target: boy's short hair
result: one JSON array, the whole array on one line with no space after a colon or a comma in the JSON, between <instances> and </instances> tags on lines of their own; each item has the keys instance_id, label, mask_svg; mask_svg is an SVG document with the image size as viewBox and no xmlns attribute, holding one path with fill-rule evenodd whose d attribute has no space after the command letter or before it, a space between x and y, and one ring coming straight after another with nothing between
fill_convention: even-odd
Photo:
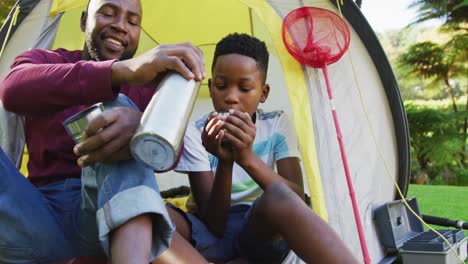
<instances>
[{"instance_id":1,"label":"boy's short hair","mask_svg":"<svg viewBox=\"0 0 468 264\"><path fill-rule=\"evenodd\" d=\"M263 81L265 82L268 69L269 54L266 46L264 42L256 38L243 33L241 34L237 33L233 33L228 35L219 41L216 46L213 60L212 71L218 57L223 55L234 54L238 54L250 57L256 61L258 69L262 72L264 77Z\"/></svg>"}]
</instances>

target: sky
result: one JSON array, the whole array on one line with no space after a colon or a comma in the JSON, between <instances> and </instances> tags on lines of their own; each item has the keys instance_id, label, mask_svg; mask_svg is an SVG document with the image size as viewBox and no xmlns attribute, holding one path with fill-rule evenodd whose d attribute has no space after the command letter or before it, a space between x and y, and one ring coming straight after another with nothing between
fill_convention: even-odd
<instances>
[{"instance_id":1,"label":"sky","mask_svg":"<svg viewBox=\"0 0 468 264\"><path fill-rule=\"evenodd\" d=\"M374 30L374 31L379 32L383 32L389 30L402 29L410 23L415 20L416 13L415 12L415 8L407 9L412 0L363 0L361 10ZM426 26L434 26L441 23L437 21L432 21L424 24Z\"/></svg>"}]
</instances>

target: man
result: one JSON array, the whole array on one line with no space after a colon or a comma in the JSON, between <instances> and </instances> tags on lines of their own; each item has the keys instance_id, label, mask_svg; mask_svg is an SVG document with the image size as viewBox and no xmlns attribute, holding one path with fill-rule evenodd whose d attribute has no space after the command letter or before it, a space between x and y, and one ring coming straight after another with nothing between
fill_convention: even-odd
<instances>
[{"instance_id":1,"label":"man","mask_svg":"<svg viewBox=\"0 0 468 264\"><path fill-rule=\"evenodd\" d=\"M4 153L0 151L0 246L0 263L52 263L56 261L82 255L108 255L114 263L147 263L155 258L168 247L174 228L165 209L152 171L141 166L131 158L128 144L139 124L142 112L155 92L150 88L167 70L175 70L188 79L201 80L205 75L202 53L190 43L158 46L133 59L138 44L141 28L142 11L140 0L90 0L81 20L81 27L86 39L83 51L71 51L60 49L53 51L34 49L26 52L17 57L9 73L0 83L0 97L6 109L24 116L26 141L30 157L28 165L29 179L25 179L7 159ZM62 123L67 118L93 104L107 101L108 110L91 121L86 131L87 137L85 141L75 146L71 138L66 133Z\"/></svg>"}]
</instances>

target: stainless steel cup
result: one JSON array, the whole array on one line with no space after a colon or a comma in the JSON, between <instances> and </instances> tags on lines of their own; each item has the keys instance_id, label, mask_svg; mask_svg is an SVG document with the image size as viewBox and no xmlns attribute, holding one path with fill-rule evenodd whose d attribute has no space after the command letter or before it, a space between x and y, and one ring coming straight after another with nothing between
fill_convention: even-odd
<instances>
[{"instance_id":1,"label":"stainless steel cup","mask_svg":"<svg viewBox=\"0 0 468 264\"><path fill-rule=\"evenodd\" d=\"M218 116L222 117L226 118L225 117L229 116L229 112L225 111L227 112L218 112Z\"/></svg>"},{"instance_id":2,"label":"stainless steel cup","mask_svg":"<svg viewBox=\"0 0 468 264\"><path fill-rule=\"evenodd\" d=\"M83 141L86 135L85 131L90 121L103 112L104 108L102 103L97 103L81 111L65 120L63 124L68 134L73 138L74 142L78 144Z\"/></svg>"},{"instance_id":3,"label":"stainless steel cup","mask_svg":"<svg viewBox=\"0 0 468 264\"><path fill-rule=\"evenodd\" d=\"M227 112L218 112L218 116L223 118L227 118L229 116L229 112L225 111ZM222 143L221 141L222 146L227 146L227 143L223 137ZM226 134L228 133L224 128L224 133Z\"/></svg>"},{"instance_id":4,"label":"stainless steel cup","mask_svg":"<svg viewBox=\"0 0 468 264\"><path fill-rule=\"evenodd\" d=\"M142 117L140 127L135 135L132 139L130 145L131 152L134 158L153 170L160 172L170 170L176 163L185 131L200 87L200 83L193 80L187 80L182 76L175 72L171 72L166 75L157 88L158 90L151 100Z\"/></svg>"}]
</instances>

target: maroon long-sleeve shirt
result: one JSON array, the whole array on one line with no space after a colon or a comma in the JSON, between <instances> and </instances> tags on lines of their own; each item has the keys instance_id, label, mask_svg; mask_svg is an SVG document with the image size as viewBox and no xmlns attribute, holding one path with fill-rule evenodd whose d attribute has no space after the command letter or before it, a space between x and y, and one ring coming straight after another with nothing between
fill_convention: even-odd
<instances>
[{"instance_id":1,"label":"maroon long-sleeve shirt","mask_svg":"<svg viewBox=\"0 0 468 264\"><path fill-rule=\"evenodd\" d=\"M70 177L80 177L82 171L76 164L77 157L73 152L74 143L63 127L62 123L65 119L89 106L98 102L114 100L117 95L113 92L111 82L111 66L114 61L93 62L81 60L81 51L69 51L62 49L51 51L33 49L22 54L16 58L9 73L0 83L0 99L7 110L16 113L25 117L25 134L29 155L28 169L30 181L34 184L39 185ZM149 102L154 92L152 88L121 86L119 92L126 95L143 111Z\"/></svg>"}]
</instances>

